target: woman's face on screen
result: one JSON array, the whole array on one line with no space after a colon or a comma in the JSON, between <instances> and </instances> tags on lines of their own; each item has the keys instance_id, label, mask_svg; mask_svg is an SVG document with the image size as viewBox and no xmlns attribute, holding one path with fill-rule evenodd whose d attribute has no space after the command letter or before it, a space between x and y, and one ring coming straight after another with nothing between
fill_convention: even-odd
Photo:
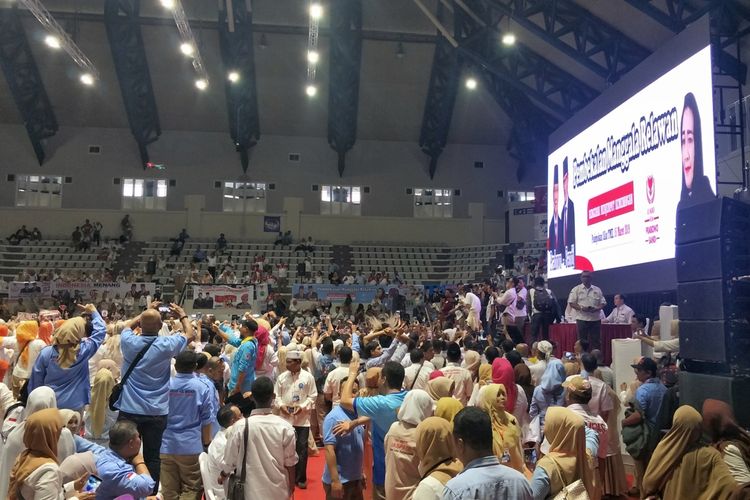
<instances>
[{"instance_id":1,"label":"woman's face on screen","mask_svg":"<svg viewBox=\"0 0 750 500\"><path fill-rule=\"evenodd\" d=\"M682 166L685 184L688 189L691 189L694 175L695 150L694 137L694 116L692 110L686 106L683 112L681 135L682 155Z\"/></svg>"}]
</instances>

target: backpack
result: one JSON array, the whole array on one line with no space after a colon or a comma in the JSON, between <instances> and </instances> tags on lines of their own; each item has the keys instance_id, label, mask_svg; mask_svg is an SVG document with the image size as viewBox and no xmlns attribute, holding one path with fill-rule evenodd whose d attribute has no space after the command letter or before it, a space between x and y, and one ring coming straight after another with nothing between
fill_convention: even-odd
<instances>
[{"instance_id":1,"label":"backpack","mask_svg":"<svg viewBox=\"0 0 750 500\"><path fill-rule=\"evenodd\" d=\"M322 394L323 389L328 375L333 369L335 369L334 359L331 357L325 355L320 357L320 366L318 372L318 376L316 379L316 385L318 393Z\"/></svg>"},{"instance_id":2,"label":"backpack","mask_svg":"<svg viewBox=\"0 0 750 500\"><path fill-rule=\"evenodd\" d=\"M516 307L519 310L525 310L526 308L526 303L524 299L517 292Z\"/></svg>"},{"instance_id":3,"label":"backpack","mask_svg":"<svg viewBox=\"0 0 750 500\"><path fill-rule=\"evenodd\" d=\"M554 313L555 309L555 302L545 287L542 289L534 289L533 305L534 309L535 309L541 313L548 314Z\"/></svg>"}]
</instances>

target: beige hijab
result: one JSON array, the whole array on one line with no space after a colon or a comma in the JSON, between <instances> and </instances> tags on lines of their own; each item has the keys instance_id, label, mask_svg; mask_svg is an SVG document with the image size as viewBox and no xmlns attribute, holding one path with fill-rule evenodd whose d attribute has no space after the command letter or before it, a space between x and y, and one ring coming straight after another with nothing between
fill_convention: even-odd
<instances>
[{"instance_id":1,"label":"beige hijab","mask_svg":"<svg viewBox=\"0 0 750 500\"><path fill-rule=\"evenodd\" d=\"M453 379L444 376L442 377L438 377L428 382L426 390L435 403L444 397L451 397L453 394L455 383Z\"/></svg>"},{"instance_id":2,"label":"beige hijab","mask_svg":"<svg viewBox=\"0 0 750 500\"><path fill-rule=\"evenodd\" d=\"M92 390L91 402L88 410L91 417L91 431L94 438L101 437L104 427L108 406L109 398L115 384L115 380L110 370L106 368L100 368L94 379Z\"/></svg>"},{"instance_id":3,"label":"beige hijab","mask_svg":"<svg viewBox=\"0 0 750 500\"><path fill-rule=\"evenodd\" d=\"M438 417L428 417L417 426L416 447L416 454L419 461L419 472L423 479L429 476L437 480L444 485L464 469L461 462L455 458L452 435L452 425L442 418Z\"/></svg>"},{"instance_id":4,"label":"beige hijab","mask_svg":"<svg viewBox=\"0 0 750 500\"><path fill-rule=\"evenodd\" d=\"M68 368L75 363L80 346L80 342L86 335L86 322L84 318L80 317L76 317L65 321L54 333L52 345L56 346L58 351L58 365L62 368Z\"/></svg>"},{"instance_id":5,"label":"beige hijab","mask_svg":"<svg viewBox=\"0 0 750 500\"><path fill-rule=\"evenodd\" d=\"M13 500L19 498L18 494L23 483L30 475L40 467L48 463L57 463L57 446L63 424L60 412L54 408L37 411L27 419L23 439L26 448L18 458L11 472L8 499Z\"/></svg>"}]
</instances>

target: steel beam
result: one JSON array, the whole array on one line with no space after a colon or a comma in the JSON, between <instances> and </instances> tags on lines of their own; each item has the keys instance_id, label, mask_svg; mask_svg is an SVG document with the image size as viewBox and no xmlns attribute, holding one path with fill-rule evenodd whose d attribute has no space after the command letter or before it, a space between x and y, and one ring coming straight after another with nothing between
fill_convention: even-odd
<instances>
[{"instance_id":1,"label":"steel beam","mask_svg":"<svg viewBox=\"0 0 750 500\"><path fill-rule=\"evenodd\" d=\"M338 172L342 177L345 167L345 155L352 148L356 141L362 43L362 9L361 0L331 0L330 5L330 65L328 121L328 144L338 153Z\"/></svg>"},{"instance_id":2,"label":"steel beam","mask_svg":"<svg viewBox=\"0 0 750 500\"><path fill-rule=\"evenodd\" d=\"M446 145L456 99L461 67L457 51L446 38L438 33L431 69L429 85L425 104L419 141L420 149L430 157L429 171L430 179L434 178L439 157ZM443 15L443 4L439 2L437 19L442 21Z\"/></svg>"},{"instance_id":3,"label":"steel beam","mask_svg":"<svg viewBox=\"0 0 750 500\"><path fill-rule=\"evenodd\" d=\"M10 8L0 9L0 64L17 108L22 118L37 159L40 165L44 162L45 156L43 140L54 135L58 129L58 124L25 33L17 5Z\"/></svg>"},{"instance_id":4,"label":"steel beam","mask_svg":"<svg viewBox=\"0 0 750 500\"><path fill-rule=\"evenodd\" d=\"M225 78L226 98L230 135L240 156L242 169L246 174L249 164L249 149L253 147L260 138L260 132L253 39L252 13L248 9L244 0L233 0L229 3L233 9L231 13L227 11L227 4L223 2L219 14L219 37L221 54L226 74L232 71L238 72L239 78L235 83Z\"/></svg>"},{"instance_id":5,"label":"steel beam","mask_svg":"<svg viewBox=\"0 0 750 500\"><path fill-rule=\"evenodd\" d=\"M139 10L140 0L105 0L104 13L104 21L121 92L131 131L138 147L143 169L149 161L147 146L158 139L161 134L159 119L139 21Z\"/></svg>"}]
</instances>

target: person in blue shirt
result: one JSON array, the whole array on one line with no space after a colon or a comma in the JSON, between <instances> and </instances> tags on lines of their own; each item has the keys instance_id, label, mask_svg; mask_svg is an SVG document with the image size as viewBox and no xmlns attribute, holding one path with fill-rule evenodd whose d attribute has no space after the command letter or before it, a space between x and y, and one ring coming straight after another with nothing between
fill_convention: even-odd
<instances>
[{"instance_id":1,"label":"person in blue shirt","mask_svg":"<svg viewBox=\"0 0 750 500\"><path fill-rule=\"evenodd\" d=\"M53 345L43 348L34 365L28 387L29 392L38 387L45 385L53 389L56 395L59 409L68 409L80 411L90 402L90 389L89 360L98 350L106 335L106 324L93 304L87 304L83 309L84 315L91 318L92 333L87 339L87 323L85 317L78 317L67 320L53 334Z\"/></svg>"},{"instance_id":2,"label":"person in blue shirt","mask_svg":"<svg viewBox=\"0 0 750 500\"><path fill-rule=\"evenodd\" d=\"M197 365L197 354L192 351L186 350L177 355L175 365L176 375L170 380L169 405L169 412L166 429L163 436L161 448L161 488L164 500L176 500L180 498L200 498L203 489L199 461L199 454L207 450L211 440L211 423L213 416L214 405L211 401L213 388L209 389L194 373Z\"/></svg>"},{"instance_id":3,"label":"person in blue shirt","mask_svg":"<svg viewBox=\"0 0 750 500\"><path fill-rule=\"evenodd\" d=\"M258 328L257 322L250 317L241 321L239 328L239 335L229 334L226 328L214 330L230 344L238 348L232 361L230 378L228 386L229 392L228 399L239 407L244 415L253 410L254 404L249 402L252 385L255 379L255 369L257 353L257 344L254 335Z\"/></svg>"},{"instance_id":4,"label":"person in blue shirt","mask_svg":"<svg viewBox=\"0 0 750 500\"><path fill-rule=\"evenodd\" d=\"M121 396L116 405L119 410L118 420L128 420L135 423L143 440L143 455L151 476L158 486L160 469L160 452L163 433L167 424L167 415L169 411L169 383L171 372L171 359L182 351L194 338L194 332L189 320L183 309L175 304L170 305L172 315L179 318L183 331L167 336L158 336L162 326L162 319L158 307L161 303L157 301L131 321L121 334L121 348L123 356L123 374L125 374L140 352L150 345L123 385ZM141 328L141 334L137 335L133 330L139 324Z\"/></svg>"},{"instance_id":5,"label":"person in blue shirt","mask_svg":"<svg viewBox=\"0 0 750 500\"><path fill-rule=\"evenodd\" d=\"M346 383L342 384L340 406L347 411L354 412L358 418L340 423L333 432L339 433L346 433L370 420L373 424L373 472L374 498L377 491L380 498L385 498L385 452L384 445L385 437L390 427L397 419L397 409L401 406L407 392L402 390L403 381L405 372L400 363L393 361L385 362L381 372L379 383L383 390L384 395L363 398L359 397L353 397L353 387L359 368L359 364L355 362L350 363L348 377Z\"/></svg>"},{"instance_id":6,"label":"person in blue shirt","mask_svg":"<svg viewBox=\"0 0 750 500\"><path fill-rule=\"evenodd\" d=\"M350 434L338 436L334 433L334 428L341 422L356 420L356 414L336 404L325 418L323 425L323 441L325 448L325 456L326 462L322 478L323 487L327 498L342 498L349 499L362 498L362 491L365 486L363 470L364 444L364 428L360 426L356 427ZM352 387L352 398L359 392L359 384L355 381ZM342 379L341 392L348 378Z\"/></svg>"},{"instance_id":7,"label":"person in blue shirt","mask_svg":"<svg viewBox=\"0 0 750 500\"><path fill-rule=\"evenodd\" d=\"M498 457L494 454L492 446L493 439L491 422L488 414L477 407L467 407L458 412L453 421L453 437L457 457L464 465L463 471L447 482L443 491L442 500L457 500L466 498L532 500L532 489L523 474L511 468L500 464Z\"/></svg>"},{"instance_id":8,"label":"person in blue shirt","mask_svg":"<svg viewBox=\"0 0 750 500\"><path fill-rule=\"evenodd\" d=\"M101 500L112 500L122 495L131 495L137 500L149 497L159 484L151 476L140 452L142 441L137 425L132 421L120 420L114 424L109 433L110 443L110 448L96 454L96 463L97 475L102 481L96 492L96 499Z\"/></svg>"}]
</instances>

